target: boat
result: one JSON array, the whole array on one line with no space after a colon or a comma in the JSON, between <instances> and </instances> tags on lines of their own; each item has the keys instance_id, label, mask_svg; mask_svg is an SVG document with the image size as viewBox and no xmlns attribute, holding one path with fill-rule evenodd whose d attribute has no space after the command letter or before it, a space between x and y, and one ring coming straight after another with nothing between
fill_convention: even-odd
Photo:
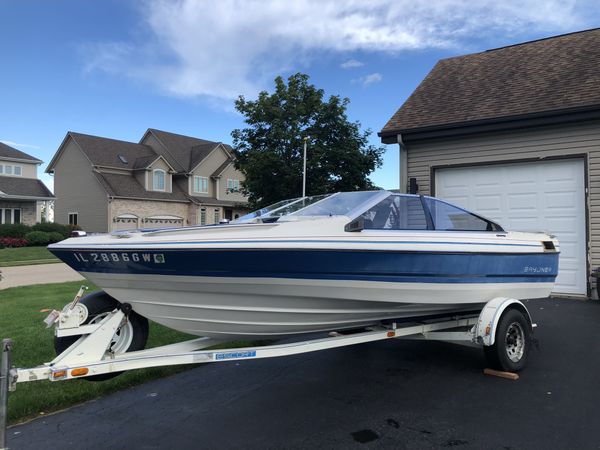
<instances>
[{"instance_id":1,"label":"boat","mask_svg":"<svg viewBox=\"0 0 600 450\"><path fill-rule=\"evenodd\" d=\"M179 228L129 230L71 238L49 246L51 252L109 295L139 315L181 332L221 339L271 339L316 332L354 329L394 321L480 310L490 300L499 297L522 299L545 297L551 293L558 272L559 244L555 237L546 233L529 233L506 231L495 222L434 197L379 190L338 193L285 200L227 223Z\"/></svg>"}]
</instances>

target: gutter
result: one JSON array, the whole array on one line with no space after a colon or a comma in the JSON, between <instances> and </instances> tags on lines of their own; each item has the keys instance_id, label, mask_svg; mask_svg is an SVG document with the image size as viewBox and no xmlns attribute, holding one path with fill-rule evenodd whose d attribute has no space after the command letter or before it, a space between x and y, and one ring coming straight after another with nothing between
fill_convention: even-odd
<instances>
[{"instance_id":1,"label":"gutter","mask_svg":"<svg viewBox=\"0 0 600 450\"><path fill-rule=\"evenodd\" d=\"M459 122L404 129L396 129L377 133L383 144L398 144L397 135L402 133L403 141L407 141L459 135L491 131L495 131L572 122L587 120L600 119L600 105L589 106L509 116L463 122Z\"/></svg>"}]
</instances>

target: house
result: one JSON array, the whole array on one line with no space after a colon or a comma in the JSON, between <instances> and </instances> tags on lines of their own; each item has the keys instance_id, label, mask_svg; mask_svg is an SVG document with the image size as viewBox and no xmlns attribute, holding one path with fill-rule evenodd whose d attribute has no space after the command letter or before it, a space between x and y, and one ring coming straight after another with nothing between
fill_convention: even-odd
<instances>
[{"instance_id":1,"label":"house","mask_svg":"<svg viewBox=\"0 0 600 450\"><path fill-rule=\"evenodd\" d=\"M20 223L31 225L42 220L42 209L44 209L45 219L48 220L49 203L56 198L37 176L37 168L43 161L0 142L0 224L15 224Z\"/></svg>"},{"instance_id":2,"label":"house","mask_svg":"<svg viewBox=\"0 0 600 450\"><path fill-rule=\"evenodd\" d=\"M600 70L600 29L593 29L466 55L440 60L379 133L384 144L398 143L400 150L401 189L446 199L497 221L509 230L548 230L560 239L561 251L559 270L555 293L589 297L593 282L590 271L600 266Z\"/></svg>"},{"instance_id":3,"label":"house","mask_svg":"<svg viewBox=\"0 0 600 450\"><path fill-rule=\"evenodd\" d=\"M55 208L55 222L77 225L86 231L103 232L121 229L214 224L224 219L235 219L245 212L246 198L239 190L244 177L234 166L234 159L231 147L225 144L148 128L139 143L129 142L72 132L68 132L47 168L48 173L54 174L55 193L57 197Z\"/></svg>"}]
</instances>

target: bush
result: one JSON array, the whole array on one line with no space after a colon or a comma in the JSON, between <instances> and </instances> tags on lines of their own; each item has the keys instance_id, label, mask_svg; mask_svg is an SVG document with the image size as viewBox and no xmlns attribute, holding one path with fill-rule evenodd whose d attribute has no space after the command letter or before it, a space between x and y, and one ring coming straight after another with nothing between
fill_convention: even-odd
<instances>
[{"instance_id":1,"label":"bush","mask_svg":"<svg viewBox=\"0 0 600 450\"><path fill-rule=\"evenodd\" d=\"M65 237L62 233L58 232L49 232L48 235L50 244L53 243L61 241L65 239Z\"/></svg>"},{"instance_id":2,"label":"bush","mask_svg":"<svg viewBox=\"0 0 600 450\"><path fill-rule=\"evenodd\" d=\"M69 237L72 230L73 226L50 222L43 223L38 223L32 226L31 229L33 231L39 231L48 233L52 232L55 233L59 233L63 236L61 240Z\"/></svg>"},{"instance_id":3,"label":"bush","mask_svg":"<svg viewBox=\"0 0 600 450\"><path fill-rule=\"evenodd\" d=\"M25 235L25 239L28 241L31 246L41 246L48 245L50 241L50 233L45 232L41 231L31 231Z\"/></svg>"},{"instance_id":4,"label":"bush","mask_svg":"<svg viewBox=\"0 0 600 450\"><path fill-rule=\"evenodd\" d=\"M23 224L2 224L0 227L0 237L3 238L5 237L10 238L24 238L25 234L31 231L31 227Z\"/></svg>"},{"instance_id":5,"label":"bush","mask_svg":"<svg viewBox=\"0 0 600 450\"><path fill-rule=\"evenodd\" d=\"M10 248L23 247L29 245L28 241L22 238L2 237L0 237L0 249L3 248Z\"/></svg>"}]
</instances>

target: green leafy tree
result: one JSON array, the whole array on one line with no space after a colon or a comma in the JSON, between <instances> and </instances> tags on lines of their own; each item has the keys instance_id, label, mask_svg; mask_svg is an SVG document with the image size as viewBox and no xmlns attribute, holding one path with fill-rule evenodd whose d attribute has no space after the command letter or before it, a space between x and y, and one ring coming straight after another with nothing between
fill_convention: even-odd
<instances>
[{"instance_id":1,"label":"green leafy tree","mask_svg":"<svg viewBox=\"0 0 600 450\"><path fill-rule=\"evenodd\" d=\"M309 83L309 75L298 73L289 77L287 83L280 77L275 78L275 91L271 94L263 90L255 101L246 100L242 95L235 101L235 107L245 118L246 128L232 131L233 145L237 159L236 166L246 177L242 190L247 194L253 207L262 207L287 198L299 197L302 193L303 152L304 137L308 138L307 165L307 195L316 195L330 192L363 190L376 188L367 176L382 164L383 148L370 145L368 141L371 130L361 131L359 122L349 122L346 112L350 99L331 96L325 101L324 91Z\"/></svg>"}]
</instances>

